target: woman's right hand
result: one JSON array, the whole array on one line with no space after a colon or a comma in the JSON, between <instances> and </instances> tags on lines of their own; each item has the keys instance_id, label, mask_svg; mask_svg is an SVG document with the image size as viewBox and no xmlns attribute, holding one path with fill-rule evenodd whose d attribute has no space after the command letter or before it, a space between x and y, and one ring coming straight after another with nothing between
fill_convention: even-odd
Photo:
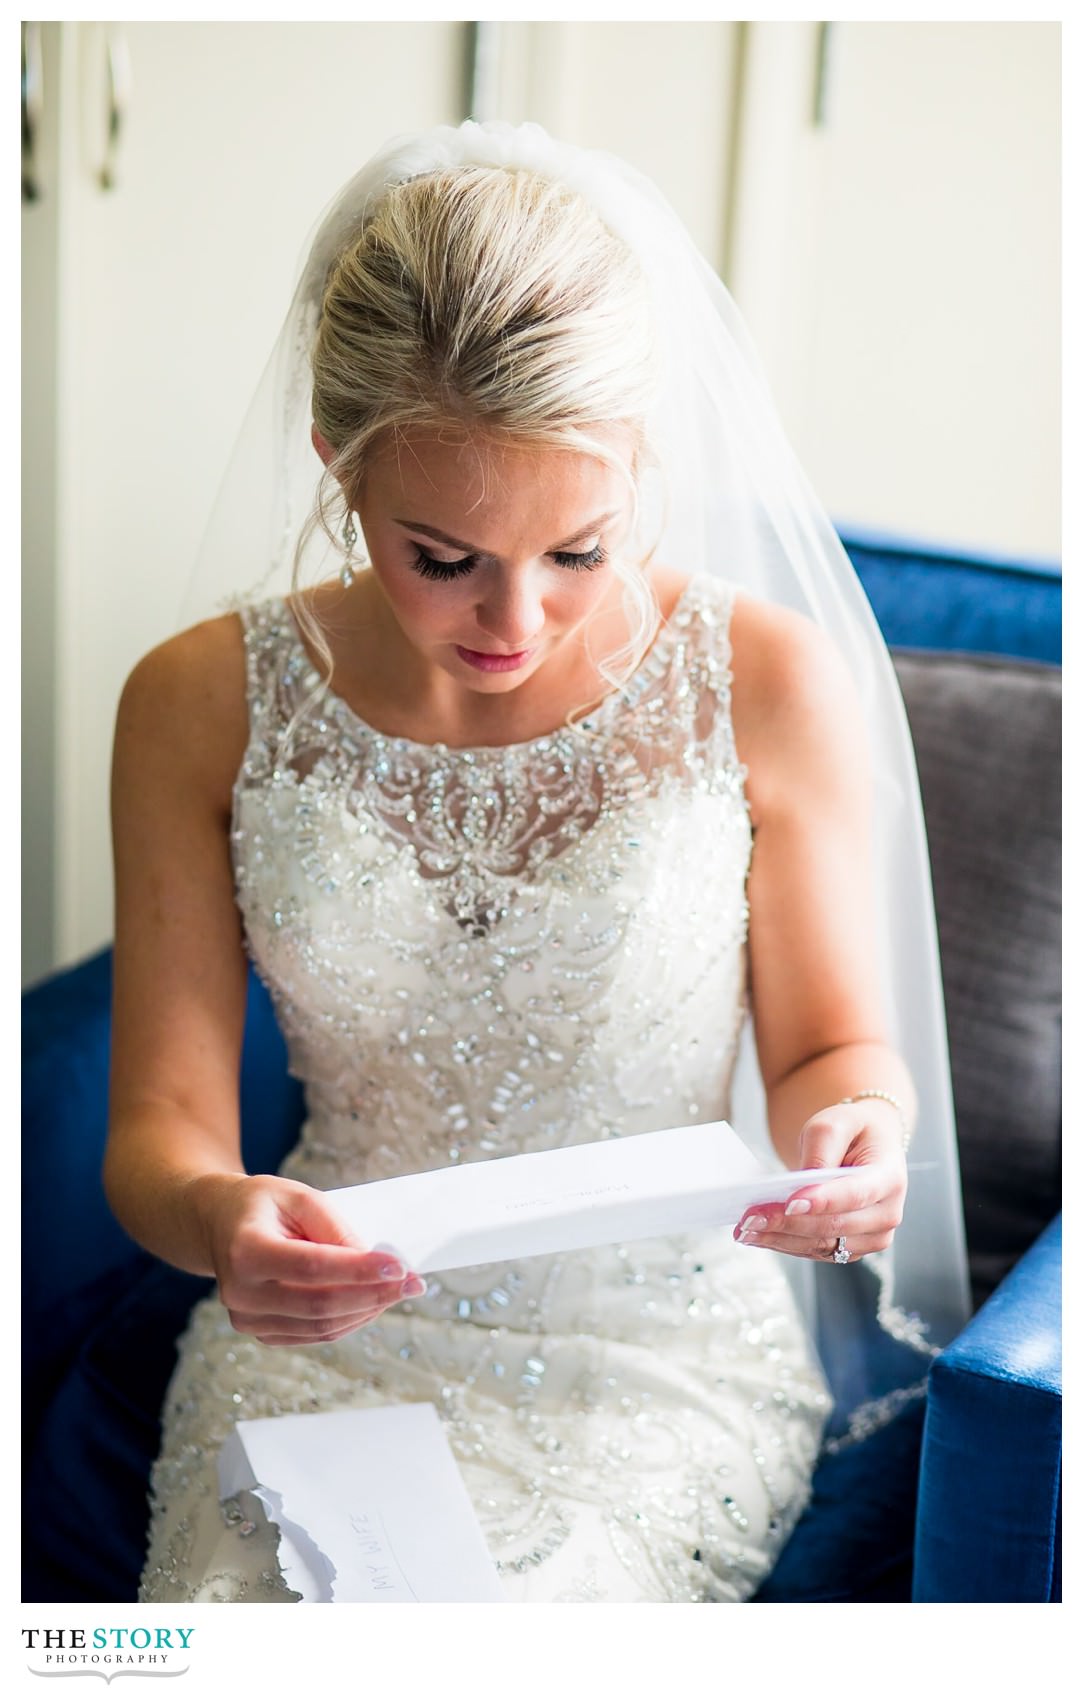
<instances>
[{"instance_id":1,"label":"woman's right hand","mask_svg":"<svg viewBox=\"0 0 1083 1700\"><path fill-rule=\"evenodd\" d=\"M425 1292L425 1282L390 1252L366 1249L334 1213L321 1191L279 1176L218 1174L202 1176L190 1185L189 1198L202 1229L221 1297L235 1329L269 1345L299 1346L337 1340L375 1319L390 1305Z\"/></svg>"}]
</instances>

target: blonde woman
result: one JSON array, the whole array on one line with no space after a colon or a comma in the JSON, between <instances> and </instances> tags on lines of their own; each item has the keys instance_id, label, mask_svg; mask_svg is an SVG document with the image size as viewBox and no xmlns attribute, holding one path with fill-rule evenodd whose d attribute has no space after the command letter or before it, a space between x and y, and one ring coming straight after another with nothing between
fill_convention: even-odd
<instances>
[{"instance_id":1,"label":"blonde woman","mask_svg":"<svg viewBox=\"0 0 1083 1700\"><path fill-rule=\"evenodd\" d=\"M910 767L882 650L852 595L845 559L785 449L740 333L672 214L619 163L558 146L537 129L469 125L394 144L349 185L317 233L270 384L264 483L231 494L268 552L216 566L239 585L289 557L293 587L255 591L147 655L128 680L117 721L114 785L117 904L115 1039L107 1190L118 1217L142 1245L218 1285L192 1316L166 1403L143 1599L290 1600L272 1528L252 1500L218 1506L215 1455L237 1418L430 1400L442 1420L509 1600L740 1601L756 1592L804 1506L833 1395L784 1267L801 1262L856 1284L867 1257L885 1282L909 1181L904 1151L918 1100L945 1091L937 1005L901 1022L882 905L890 887L920 938L930 914ZM774 1153L789 1167L852 1166L854 1174L726 1230L419 1278L392 1250L358 1244L323 1195L339 1185L729 1116L754 1131L733 1089L747 1029ZM277 1176L244 1173L236 1093L248 954L270 989L308 1109L301 1140ZM924 1338L873 1280L859 1302L920 1350ZM935 983L935 940L906 970ZM334 538L338 570L304 582Z\"/></svg>"}]
</instances>

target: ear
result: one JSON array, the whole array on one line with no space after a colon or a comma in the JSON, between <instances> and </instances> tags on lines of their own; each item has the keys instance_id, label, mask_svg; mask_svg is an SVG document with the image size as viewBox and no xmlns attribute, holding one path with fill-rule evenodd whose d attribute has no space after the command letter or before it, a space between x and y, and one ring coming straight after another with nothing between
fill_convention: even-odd
<instances>
[{"instance_id":1,"label":"ear","mask_svg":"<svg viewBox=\"0 0 1083 1700\"><path fill-rule=\"evenodd\" d=\"M329 466L335 455L336 451L321 433L314 422L311 428L311 440L318 454L325 466Z\"/></svg>"}]
</instances>

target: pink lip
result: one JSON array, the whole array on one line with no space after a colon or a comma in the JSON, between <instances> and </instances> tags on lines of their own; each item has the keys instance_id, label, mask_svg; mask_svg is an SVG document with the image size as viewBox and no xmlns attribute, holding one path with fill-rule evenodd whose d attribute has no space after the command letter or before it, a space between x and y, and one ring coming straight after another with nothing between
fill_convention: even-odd
<instances>
[{"instance_id":1,"label":"pink lip","mask_svg":"<svg viewBox=\"0 0 1083 1700\"><path fill-rule=\"evenodd\" d=\"M480 671L498 673L514 671L522 667L534 652L530 649L510 654L497 654L475 651L460 645L455 645L456 652L462 660Z\"/></svg>"}]
</instances>

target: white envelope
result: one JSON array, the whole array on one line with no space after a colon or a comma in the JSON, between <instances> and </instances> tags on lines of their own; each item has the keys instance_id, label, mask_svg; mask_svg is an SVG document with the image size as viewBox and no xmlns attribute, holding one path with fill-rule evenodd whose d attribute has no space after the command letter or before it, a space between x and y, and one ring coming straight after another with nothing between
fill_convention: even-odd
<instances>
[{"instance_id":1,"label":"white envelope","mask_svg":"<svg viewBox=\"0 0 1083 1700\"><path fill-rule=\"evenodd\" d=\"M312 1602L507 1602L457 1465L433 1405L418 1403L240 1421L222 1446L218 1461L219 1494L224 1500L246 1489L255 1493L280 1531L278 1558L287 1585Z\"/></svg>"},{"instance_id":2,"label":"white envelope","mask_svg":"<svg viewBox=\"0 0 1083 1700\"><path fill-rule=\"evenodd\" d=\"M734 1225L752 1204L786 1201L800 1186L834 1180L848 1170L768 1171L724 1121L653 1132L450 1167L329 1191L327 1197L337 1212L366 1245L393 1245L417 1272L431 1272Z\"/></svg>"}]
</instances>

